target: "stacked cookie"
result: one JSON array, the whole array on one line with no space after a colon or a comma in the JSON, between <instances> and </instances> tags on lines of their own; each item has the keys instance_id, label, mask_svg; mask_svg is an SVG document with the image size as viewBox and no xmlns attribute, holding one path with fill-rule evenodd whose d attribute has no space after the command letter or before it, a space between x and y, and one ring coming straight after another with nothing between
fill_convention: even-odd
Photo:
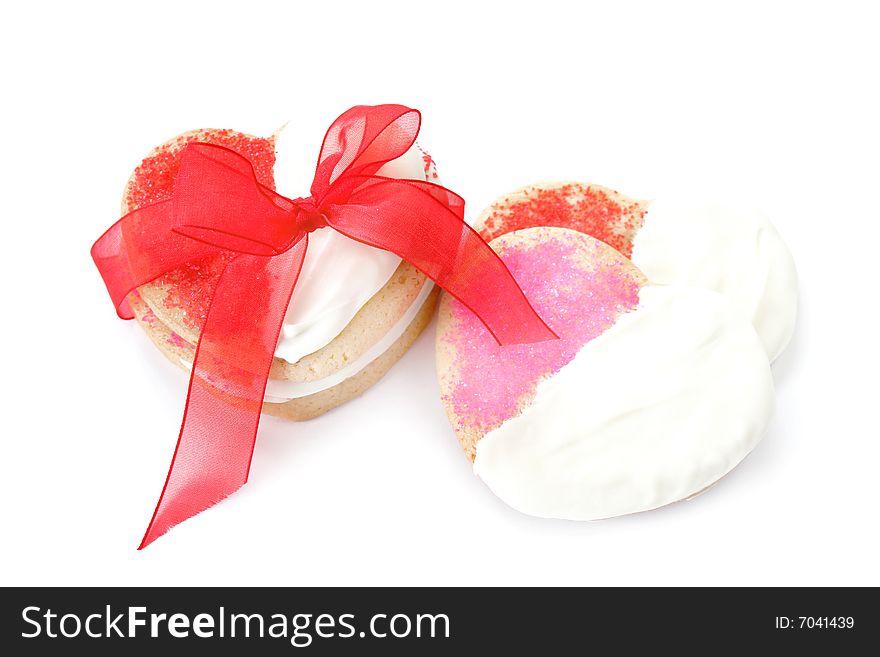
<instances>
[{"instance_id":1,"label":"stacked cookie","mask_svg":"<svg viewBox=\"0 0 880 657\"><path fill-rule=\"evenodd\" d=\"M531 515L571 519L596 519L651 509L695 495L729 472L761 439L773 409L774 394L770 363L786 346L794 328L797 300L796 276L791 257L775 229L760 213L728 204L690 200L639 201L593 184L557 183L526 187L497 200L475 223L505 263L541 315L560 337L560 341L500 347L467 309L446 295L441 299L437 339L437 362L443 401L455 431L477 474L509 505Z\"/></svg>"},{"instance_id":2,"label":"stacked cookie","mask_svg":"<svg viewBox=\"0 0 880 657\"><path fill-rule=\"evenodd\" d=\"M292 420L313 418L354 397L376 382L405 352L429 322L436 303L437 290L425 275L393 254L361 244L335 231L325 230L312 232L295 294L286 315L267 386L263 411ZM128 299L141 326L166 357L183 369L191 369L201 327L206 317L213 289L226 263L217 256L175 270L143 286ZM288 143L289 128L274 137L260 138L230 130L199 130L185 133L153 150L133 172L124 193L122 213L170 198L183 147L192 140L219 145L243 155L252 163L258 181L291 197L301 196L306 190L283 189L287 175L276 180L275 171L307 167L311 160ZM438 175L431 159L417 145L379 170L379 175L436 181Z\"/></svg>"}]
</instances>

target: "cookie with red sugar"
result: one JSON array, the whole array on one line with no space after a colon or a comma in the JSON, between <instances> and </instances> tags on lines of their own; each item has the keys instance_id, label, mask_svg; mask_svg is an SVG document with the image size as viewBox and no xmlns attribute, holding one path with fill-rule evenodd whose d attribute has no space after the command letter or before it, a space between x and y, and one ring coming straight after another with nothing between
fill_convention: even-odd
<instances>
[{"instance_id":1,"label":"cookie with red sugar","mask_svg":"<svg viewBox=\"0 0 880 657\"><path fill-rule=\"evenodd\" d=\"M433 285L421 272L392 254L358 243L328 228L312 232L304 264L283 326L267 386L263 411L297 421L315 417L356 396L380 379L411 345L430 320L438 295ZM185 133L154 149L133 172L123 195L122 212L170 198L184 145L194 141L224 146L248 158L260 183L290 197L303 196L303 190L292 189L287 181L275 180L279 165L285 172L314 165L313 160L287 141L289 127L272 137L262 138L231 130L198 130ZM226 263L221 255L186 264L141 287L129 300L138 321L166 357L185 370L191 369L201 326L207 314L212 290ZM437 180L436 168L426 152L416 146L380 170L381 175Z\"/></svg>"},{"instance_id":2,"label":"cookie with red sugar","mask_svg":"<svg viewBox=\"0 0 880 657\"><path fill-rule=\"evenodd\" d=\"M718 292L686 286L653 284L630 260L606 244L581 232L555 227L537 227L506 233L489 243L504 261L539 314L558 335L559 340L523 345L499 346L475 315L448 294L441 297L437 335L437 366L443 404L455 432L476 472L503 501L529 515L570 519L596 519L651 509L695 495L731 470L760 440L772 411L774 399L772 379L764 349L752 326Z\"/></svg>"},{"instance_id":3,"label":"cookie with red sugar","mask_svg":"<svg viewBox=\"0 0 880 657\"><path fill-rule=\"evenodd\" d=\"M762 213L740 203L700 197L696 194L678 198L660 198L650 201L632 199L612 190L597 185L574 182L553 182L527 186L501 197L480 215L474 226L488 240L511 231L537 226L554 226L580 231L603 241L631 259L653 283L689 285L713 290L725 296L756 328L771 362L785 349L793 333L797 311L797 277L792 257L777 231Z\"/></svg>"},{"instance_id":4,"label":"cookie with red sugar","mask_svg":"<svg viewBox=\"0 0 880 657\"><path fill-rule=\"evenodd\" d=\"M624 255L630 258L635 237L644 222L644 218L649 206L649 202L629 198L611 189L597 185L568 182L552 182L523 187L499 198L483 211L473 225L487 241L509 232L537 226L548 226L566 228L583 232L611 246Z\"/></svg>"}]
</instances>

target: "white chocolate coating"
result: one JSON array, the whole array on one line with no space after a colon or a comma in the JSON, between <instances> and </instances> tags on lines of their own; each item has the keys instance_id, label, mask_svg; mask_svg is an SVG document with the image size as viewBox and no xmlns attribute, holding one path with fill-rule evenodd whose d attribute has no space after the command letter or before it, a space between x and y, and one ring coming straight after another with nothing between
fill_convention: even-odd
<instances>
[{"instance_id":1,"label":"white chocolate coating","mask_svg":"<svg viewBox=\"0 0 880 657\"><path fill-rule=\"evenodd\" d=\"M515 509L530 515L577 520L599 519L651 509L692 496L720 478L741 461L760 440L774 407L773 381L764 349L752 326L717 293L696 287L648 285L642 288L637 309L622 316L610 329L585 345L557 374L539 383L534 400L523 412L482 437L477 444L474 470L498 496Z\"/></svg>"},{"instance_id":2,"label":"white chocolate coating","mask_svg":"<svg viewBox=\"0 0 880 657\"><path fill-rule=\"evenodd\" d=\"M797 275L791 255L775 228L763 214L753 209L715 201L661 199L649 204L644 224L635 237L632 260L653 283L690 285L707 288L721 293L755 326L771 362L786 348L794 329L797 312Z\"/></svg>"}]
</instances>

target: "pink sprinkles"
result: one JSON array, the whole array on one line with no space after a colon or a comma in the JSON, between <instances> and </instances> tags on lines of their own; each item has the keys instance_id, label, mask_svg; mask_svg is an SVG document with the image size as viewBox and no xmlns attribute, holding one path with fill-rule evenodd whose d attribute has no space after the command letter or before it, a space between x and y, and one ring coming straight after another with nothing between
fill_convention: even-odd
<instances>
[{"instance_id":1,"label":"pink sprinkles","mask_svg":"<svg viewBox=\"0 0 880 657\"><path fill-rule=\"evenodd\" d=\"M187 341L178 334L174 332L170 332L167 338L167 342L172 345L178 348L184 349L193 347Z\"/></svg>"},{"instance_id":2,"label":"pink sprinkles","mask_svg":"<svg viewBox=\"0 0 880 657\"><path fill-rule=\"evenodd\" d=\"M534 344L499 346L475 315L456 300L452 305L454 324L444 337L454 348L458 376L450 392L444 395L444 402L451 407L463 427L487 432L518 413L521 404L532 397L540 380L556 373L575 356L582 346L611 327L622 313L632 310L637 306L640 286L636 278L636 270L623 258L610 261L596 258L602 245L592 240L555 235L541 243L519 244L502 248L501 256L534 307L561 339Z\"/></svg>"}]
</instances>

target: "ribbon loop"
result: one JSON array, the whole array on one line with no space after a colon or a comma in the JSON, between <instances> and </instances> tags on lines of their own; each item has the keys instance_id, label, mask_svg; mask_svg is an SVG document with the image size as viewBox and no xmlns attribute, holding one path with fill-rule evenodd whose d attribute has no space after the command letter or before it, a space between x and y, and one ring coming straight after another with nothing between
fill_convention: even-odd
<instances>
[{"instance_id":1,"label":"ribbon loop","mask_svg":"<svg viewBox=\"0 0 880 657\"><path fill-rule=\"evenodd\" d=\"M328 226L360 242L393 252L415 266L474 311L500 343L533 342L557 337L534 311L502 261L464 221L464 201L447 188L420 180L397 180L375 175L382 165L403 155L414 143L420 127L420 112L400 105L352 107L331 125L322 144L310 197L289 200L258 182L250 161L229 149L195 142L184 148L171 199L127 213L96 241L91 253L121 318L133 318L125 296L159 276L201 259L222 256L225 268L213 288L204 290L212 299L197 344L181 431L165 486L140 548L144 547L175 525L226 497L246 482L268 377L282 323L306 253L308 233Z\"/></svg>"},{"instance_id":2,"label":"ribbon loop","mask_svg":"<svg viewBox=\"0 0 880 657\"><path fill-rule=\"evenodd\" d=\"M414 144L420 128L421 116L418 111L401 105L388 104L377 106L355 106L343 113L328 129L320 150L316 172L311 188L312 196L322 203L330 188L346 175L373 175L385 164L401 156Z\"/></svg>"}]
</instances>

